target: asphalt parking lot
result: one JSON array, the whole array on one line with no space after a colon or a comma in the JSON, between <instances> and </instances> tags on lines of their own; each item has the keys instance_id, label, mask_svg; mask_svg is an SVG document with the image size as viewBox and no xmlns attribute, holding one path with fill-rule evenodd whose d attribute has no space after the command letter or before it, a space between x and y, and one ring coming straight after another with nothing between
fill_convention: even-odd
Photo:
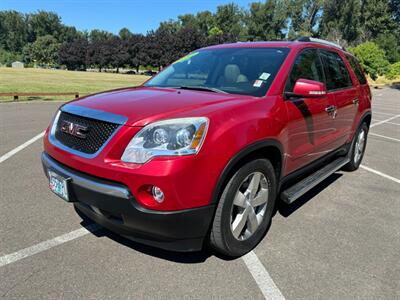
<instances>
[{"instance_id":1,"label":"asphalt parking lot","mask_svg":"<svg viewBox=\"0 0 400 300\"><path fill-rule=\"evenodd\" d=\"M353 173L337 172L290 206L281 205L273 220L269 233L260 244L249 256L233 260L227 260L207 252L186 254L167 252L128 241L82 220L75 212L72 206L51 193L41 167L40 156L42 149L41 135L60 103L41 102L0 104L0 298L9 299L27 298L32 299L56 298L67 299L83 298L87 299L184 298L214 298L255 299L267 297L292 299L361 298L400 299L400 90L391 88L373 90L373 120L362 168Z\"/></svg>"}]
</instances>

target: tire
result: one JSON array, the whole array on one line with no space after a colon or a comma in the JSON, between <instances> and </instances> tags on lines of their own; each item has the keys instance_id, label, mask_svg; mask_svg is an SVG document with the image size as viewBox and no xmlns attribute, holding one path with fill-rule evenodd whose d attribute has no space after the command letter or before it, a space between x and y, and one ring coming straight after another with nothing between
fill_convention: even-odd
<instances>
[{"instance_id":1,"label":"tire","mask_svg":"<svg viewBox=\"0 0 400 300\"><path fill-rule=\"evenodd\" d=\"M343 170L348 171L354 171L358 169L362 161L365 151L367 143L367 138L369 129L366 123L364 122L363 122L358 129L355 135L354 136L351 146L350 152L349 154L350 162L343 167ZM362 143L360 147L360 144L360 139L362 139ZM363 134L363 138L361 137Z\"/></svg>"},{"instance_id":2,"label":"tire","mask_svg":"<svg viewBox=\"0 0 400 300\"><path fill-rule=\"evenodd\" d=\"M277 182L274 168L268 159L256 159L242 166L232 177L226 185L224 189L217 207L210 235L210 244L218 253L231 257L236 257L241 256L252 250L263 238L270 224L276 199L277 189ZM252 188L260 178L257 188ZM245 225L240 229L244 221L242 220L246 220ZM262 203L267 198L266 202Z\"/></svg>"}]
</instances>

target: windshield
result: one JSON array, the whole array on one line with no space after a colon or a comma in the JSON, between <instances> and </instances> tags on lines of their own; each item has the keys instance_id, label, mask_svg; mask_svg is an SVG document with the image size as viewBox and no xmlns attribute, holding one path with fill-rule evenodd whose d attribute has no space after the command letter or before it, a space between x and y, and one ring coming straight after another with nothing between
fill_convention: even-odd
<instances>
[{"instance_id":1,"label":"windshield","mask_svg":"<svg viewBox=\"0 0 400 300\"><path fill-rule=\"evenodd\" d=\"M181 88L226 93L249 95L260 97L265 95L289 51L289 48L222 48L220 49L208 49L193 52L177 61L150 80L144 85L150 87L166 87Z\"/></svg>"}]
</instances>

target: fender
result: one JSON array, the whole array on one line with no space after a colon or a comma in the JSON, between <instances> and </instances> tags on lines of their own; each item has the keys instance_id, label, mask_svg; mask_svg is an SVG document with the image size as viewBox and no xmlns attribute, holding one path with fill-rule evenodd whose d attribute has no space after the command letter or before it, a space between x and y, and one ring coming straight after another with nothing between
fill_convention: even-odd
<instances>
[{"instance_id":1,"label":"fender","mask_svg":"<svg viewBox=\"0 0 400 300\"><path fill-rule=\"evenodd\" d=\"M357 128L361 125L364 120L369 116L371 116L372 119L372 112L373 111L369 110L365 112L360 119L360 121Z\"/></svg>"},{"instance_id":2,"label":"fender","mask_svg":"<svg viewBox=\"0 0 400 300\"><path fill-rule=\"evenodd\" d=\"M228 176L236 164L243 158L249 154L265 147L271 146L276 148L279 150L281 157L281 164L279 172L282 176L283 160L283 147L279 141L271 138L263 140L254 143L247 146L241 150L230 159L228 163L224 168L220 176L214 189L211 201L211 204L214 204L218 202L221 190L224 186L224 184L228 178ZM281 178L277 178L278 182Z\"/></svg>"}]
</instances>

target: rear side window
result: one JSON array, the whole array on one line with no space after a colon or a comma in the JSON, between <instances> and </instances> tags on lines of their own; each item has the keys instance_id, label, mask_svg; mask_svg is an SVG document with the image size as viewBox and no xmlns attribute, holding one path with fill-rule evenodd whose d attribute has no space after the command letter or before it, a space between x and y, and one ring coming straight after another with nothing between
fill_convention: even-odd
<instances>
[{"instance_id":1,"label":"rear side window","mask_svg":"<svg viewBox=\"0 0 400 300\"><path fill-rule=\"evenodd\" d=\"M286 84L285 91L288 92L292 92L296 81L301 78L302 79L307 79L322 82L324 82L323 72L323 68L316 49L306 49L299 54L295 61L288 80Z\"/></svg>"},{"instance_id":2,"label":"rear side window","mask_svg":"<svg viewBox=\"0 0 400 300\"><path fill-rule=\"evenodd\" d=\"M367 83L367 81L361 68L361 67L358 62L355 58L349 55L346 55L347 58L355 74L358 79L359 83L362 85Z\"/></svg>"},{"instance_id":3,"label":"rear side window","mask_svg":"<svg viewBox=\"0 0 400 300\"><path fill-rule=\"evenodd\" d=\"M327 90L333 90L346 88L352 86L352 82L348 71L341 57L337 53L329 51L321 50L320 53L322 59L324 63L325 68L326 84Z\"/></svg>"}]
</instances>

